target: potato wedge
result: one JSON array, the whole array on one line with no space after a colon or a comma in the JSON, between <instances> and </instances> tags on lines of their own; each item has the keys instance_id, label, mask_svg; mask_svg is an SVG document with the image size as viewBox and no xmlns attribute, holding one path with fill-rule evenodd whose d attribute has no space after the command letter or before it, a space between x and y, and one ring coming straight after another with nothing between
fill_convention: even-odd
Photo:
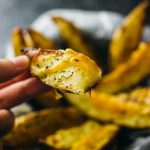
<instances>
[{"instance_id":1,"label":"potato wedge","mask_svg":"<svg viewBox=\"0 0 150 150\"><path fill-rule=\"evenodd\" d=\"M15 122L15 125L12 131L2 139L3 143L6 147L22 147L27 146L31 144L35 144L33 143L38 140L38 139L55 132L55 131L59 129L66 128L76 125L82 122L83 120L82 116L76 110L72 108L54 108L52 109L47 109L37 112L33 112L22 116L17 118Z\"/></svg>"},{"instance_id":2,"label":"potato wedge","mask_svg":"<svg viewBox=\"0 0 150 150\"><path fill-rule=\"evenodd\" d=\"M27 29L27 30L32 38L32 39L34 42L34 46L32 47L38 48L49 49L53 49L57 48L57 47L54 41L45 37L45 36L38 32L30 28Z\"/></svg>"},{"instance_id":3,"label":"potato wedge","mask_svg":"<svg viewBox=\"0 0 150 150\"><path fill-rule=\"evenodd\" d=\"M52 18L54 22L55 22L59 29L61 37L65 40L70 48L77 50L77 51L86 55L94 60L99 64L100 64L100 60L96 57L96 55L89 44L89 43L86 42L84 37L82 31L71 22L70 21L58 16L53 16L53 18Z\"/></svg>"},{"instance_id":4,"label":"potato wedge","mask_svg":"<svg viewBox=\"0 0 150 150\"><path fill-rule=\"evenodd\" d=\"M135 85L150 74L150 43L140 43L140 44L137 50L134 52L132 54L128 60L127 62L121 64L117 67L111 72L105 75L95 88L95 90L99 91L100 92L112 93L116 93L120 91L124 90L134 85Z\"/></svg>"},{"instance_id":5,"label":"potato wedge","mask_svg":"<svg viewBox=\"0 0 150 150\"><path fill-rule=\"evenodd\" d=\"M25 42L24 38L22 34L22 29L18 27L17 27L13 29L12 32L12 44L14 51L15 56L18 56L22 54L20 50L25 47L27 47L26 43ZM30 45L31 47L33 46L31 45Z\"/></svg>"},{"instance_id":6,"label":"potato wedge","mask_svg":"<svg viewBox=\"0 0 150 150\"><path fill-rule=\"evenodd\" d=\"M140 89L136 89L128 93L123 93L115 95L103 93L100 93L95 90L92 90L91 95L91 100L97 105L95 106L101 107L105 109L107 109L113 112L124 113L124 114L135 115L133 114L140 115L150 115L150 88L142 88Z\"/></svg>"},{"instance_id":7,"label":"potato wedge","mask_svg":"<svg viewBox=\"0 0 150 150\"><path fill-rule=\"evenodd\" d=\"M27 29L21 29L22 38L24 39L25 45L27 47L34 47L35 43L33 40L32 36L31 35Z\"/></svg>"},{"instance_id":8,"label":"potato wedge","mask_svg":"<svg viewBox=\"0 0 150 150\"><path fill-rule=\"evenodd\" d=\"M96 91L92 90L91 94L91 98L90 95L86 93L81 95L79 95L67 93L64 95L67 101L69 102L77 108L83 113L90 117L94 118L98 120L108 122L112 122L118 125L124 126L132 128L145 128L150 127L150 102L149 104L150 96L150 88L140 88L142 89L137 89L132 91L129 93L123 93L115 95L103 93L100 93Z\"/></svg>"},{"instance_id":9,"label":"potato wedge","mask_svg":"<svg viewBox=\"0 0 150 150\"><path fill-rule=\"evenodd\" d=\"M51 135L46 138L45 143L50 146L55 148L60 149L80 150L98 150L102 149L105 145L107 145L116 134L118 130L118 127L115 125L102 125L94 121L90 120L86 122L79 126L74 127L67 129L62 130L58 130L55 134Z\"/></svg>"},{"instance_id":10,"label":"potato wedge","mask_svg":"<svg viewBox=\"0 0 150 150\"><path fill-rule=\"evenodd\" d=\"M32 75L37 76L44 83L48 85L61 91L76 93L83 93L87 91L99 81L101 77L101 69L97 66L95 62L88 57L80 53L75 52L71 49L61 50L43 50L39 49L39 50L35 49L35 53L33 54L34 50L28 49L24 49L24 53L30 57L31 55L31 65L30 70Z\"/></svg>"},{"instance_id":11,"label":"potato wedge","mask_svg":"<svg viewBox=\"0 0 150 150\"><path fill-rule=\"evenodd\" d=\"M88 134L86 138L84 137L81 138L81 140L73 144L72 148L70 149L73 150L102 150L105 146L109 144L112 139L113 139L116 134L118 129L117 126L113 125L105 125L107 126L100 127L96 129L95 129L89 134Z\"/></svg>"},{"instance_id":12,"label":"potato wedge","mask_svg":"<svg viewBox=\"0 0 150 150\"><path fill-rule=\"evenodd\" d=\"M143 31L145 24L149 7L150 6L148 1L145 1L140 4L127 16L123 22L116 30L113 35L113 37L110 45L109 54L110 58L109 63L112 69L116 67L119 64L126 61L133 51L137 48L142 36Z\"/></svg>"},{"instance_id":13,"label":"potato wedge","mask_svg":"<svg viewBox=\"0 0 150 150\"><path fill-rule=\"evenodd\" d=\"M124 93L116 95L113 95L104 93L100 93L96 91L93 90L91 93L91 99L94 104L97 108L98 109L106 110L110 113L116 117L116 119L110 120L118 124L136 128L143 128L150 127L150 88L138 88L140 89L136 89L128 93Z\"/></svg>"},{"instance_id":14,"label":"potato wedge","mask_svg":"<svg viewBox=\"0 0 150 150\"><path fill-rule=\"evenodd\" d=\"M15 56L22 55L21 51L19 51L23 48L28 47L45 48L49 48L52 49L56 48L56 45L53 40L49 39L48 39L45 37L40 33L30 28L28 29L24 29L17 27L12 30L12 43L14 51Z\"/></svg>"}]
</instances>

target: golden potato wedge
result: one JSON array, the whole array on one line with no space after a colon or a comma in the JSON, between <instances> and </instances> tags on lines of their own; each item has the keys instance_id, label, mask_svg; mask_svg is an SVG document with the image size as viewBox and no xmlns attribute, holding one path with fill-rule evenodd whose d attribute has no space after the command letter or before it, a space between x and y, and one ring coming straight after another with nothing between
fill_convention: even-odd
<instances>
[{"instance_id":1,"label":"golden potato wedge","mask_svg":"<svg viewBox=\"0 0 150 150\"><path fill-rule=\"evenodd\" d=\"M136 89L129 93L123 93L115 95L103 93L100 93L96 91L92 90L91 94L91 98L90 95L86 93L81 95L79 95L67 93L64 95L67 101L69 102L77 108L83 113L90 117L97 119L101 121L110 122L112 122L118 125L125 126L132 128L145 128L150 127L150 102L149 104L150 98L150 88L143 88L139 89Z\"/></svg>"},{"instance_id":2,"label":"golden potato wedge","mask_svg":"<svg viewBox=\"0 0 150 150\"><path fill-rule=\"evenodd\" d=\"M123 93L115 95L103 93L100 93L95 90L92 90L91 95L91 100L97 105L95 106L101 107L105 109L107 109L113 112L124 113L124 114L135 115L133 114L140 115L150 115L150 88L140 88L142 89L137 89L132 91L128 93Z\"/></svg>"},{"instance_id":3,"label":"golden potato wedge","mask_svg":"<svg viewBox=\"0 0 150 150\"><path fill-rule=\"evenodd\" d=\"M125 19L122 24L118 27L114 33L110 46L109 53L110 58L109 63L112 69L113 68L114 68L119 64L126 61L132 52L137 48L142 36L143 30L147 16L147 12L149 8L149 4L148 1L144 1L135 8Z\"/></svg>"},{"instance_id":4,"label":"golden potato wedge","mask_svg":"<svg viewBox=\"0 0 150 150\"><path fill-rule=\"evenodd\" d=\"M80 150L98 150L102 149L105 145L107 145L116 134L118 130L118 127L115 125L102 125L94 121L90 120L86 122L79 126L74 127L67 129L62 130L58 130L55 134L51 135L46 138L45 143L50 146L59 149L63 149Z\"/></svg>"},{"instance_id":5,"label":"golden potato wedge","mask_svg":"<svg viewBox=\"0 0 150 150\"><path fill-rule=\"evenodd\" d=\"M2 139L3 143L6 147L22 147L27 146L31 144L34 144L38 139L55 132L55 131L59 129L66 128L76 125L82 122L83 120L82 116L76 110L72 108L55 108L51 109L47 109L37 112L32 112L26 115L19 117L15 120L15 124L13 130L7 135Z\"/></svg>"},{"instance_id":6,"label":"golden potato wedge","mask_svg":"<svg viewBox=\"0 0 150 150\"><path fill-rule=\"evenodd\" d=\"M32 39L34 42L34 46L32 47L38 48L49 49L53 49L57 48L55 42L52 40L47 38L40 33L30 28L28 29L27 30L32 38Z\"/></svg>"},{"instance_id":7,"label":"golden potato wedge","mask_svg":"<svg viewBox=\"0 0 150 150\"><path fill-rule=\"evenodd\" d=\"M59 29L61 37L65 40L70 48L77 50L77 51L86 55L93 59L99 64L100 64L100 60L96 57L96 55L89 44L90 43L87 43L83 35L82 31L71 22L70 21L58 16L53 16L53 18L52 18L54 22L55 22Z\"/></svg>"},{"instance_id":8,"label":"golden potato wedge","mask_svg":"<svg viewBox=\"0 0 150 150\"><path fill-rule=\"evenodd\" d=\"M49 39L48 39L45 37L40 33L30 28L28 29L24 29L17 27L12 30L12 43L14 51L15 56L21 55L22 54L20 50L23 48L28 47L44 48L48 48L52 49L56 48L56 45L53 40Z\"/></svg>"},{"instance_id":9,"label":"golden potato wedge","mask_svg":"<svg viewBox=\"0 0 150 150\"><path fill-rule=\"evenodd\" d=\"M84 137L81 138L81 140L73 144L72 148L70 149L73 150L101 150L113 139L116 134L118 129L117 126L113 125L105 125L107 126L96 128L98 129L94 129L91 133L86 136L86 138Z\"/></svg>"},{"instance_id":10,"label":"golden potato wedge","mask_svg":"<svg viewBox=\"0 0 150 150\"><path fill-rule=\"evenodd\" d=\"M97 66L95 62L88 57L80 53L75 52L71 49L61 50L46 50L38 49L40 50L35 49L35 50L28 49L24 49L24 53L32 57L31 60L31 65L30 70L32 75L37 76L44 83L48 85L61 91L76 93L83 93L93 86L100 80L101 76L101 69Z\"/></svg>"},{"instance_id":11,"label":"golden potato wedge","mask_svg":"<svg viewBox=\"0 0 150 150\"><path fill-rule=\"evenodd\" d=\"M121 64L117 67L111 72L105 75L99 83L94 89L100 92L112 93L116 93L120 91L124 90L132 86L137 84L140 81L146 77L150 74L150 43L140 43L140 44L137 50L134 52L132 54L128 60L128 61Z\"/></svg>"}]
</instances>

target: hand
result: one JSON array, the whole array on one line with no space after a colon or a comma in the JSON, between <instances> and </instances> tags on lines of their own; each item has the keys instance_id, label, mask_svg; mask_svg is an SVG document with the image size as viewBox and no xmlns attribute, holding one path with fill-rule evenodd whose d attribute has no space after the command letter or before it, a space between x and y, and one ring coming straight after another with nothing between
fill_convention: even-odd
<instances>
[{"instance_id":1,"label":"hand","mask_svg":"<svg viewBox=\"0 0 150 150\"><path fill-rule=\"evenodd\" d=\"M0 123L1 121L0 128L0 136L4 135L5 134L12 128L14 120L14 117L11 111L9 110L14 106L18 105L21 103L25 101L31 97L35 95L40 94L50 89L48 87L40 82L37 78L33 77L32 78L27 70L29 65L29 60L27 56L20 56L18 57L11 59L0 59Z\"/></svg>"}]
</instances>

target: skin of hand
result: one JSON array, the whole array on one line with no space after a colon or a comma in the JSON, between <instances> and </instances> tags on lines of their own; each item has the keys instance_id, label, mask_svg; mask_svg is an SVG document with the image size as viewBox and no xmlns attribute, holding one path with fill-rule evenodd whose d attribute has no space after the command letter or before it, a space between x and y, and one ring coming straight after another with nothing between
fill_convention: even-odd
<instances>
[{"instance_id":1,"label":"skin of hand","mask_svg":"<svg viewBox=\"0 0 150 150\"><path fill-rule=\"evenodd\" d=\"M16 57L11 59L0 59L0 122L2 122L0 125L0 137L1 137L10 131L10 130L13 126L14 120L14 116L12 112L10 110L11 108L24 102L30 98L35 95L40 94L49 90L50 89L49 87L45 85L35 77L32 77L28 71L29 64L29 60L28 57L23 55L23 56ZM0 145L0 150L1 150L1 146Z\"/></svg>"}]
</instances>

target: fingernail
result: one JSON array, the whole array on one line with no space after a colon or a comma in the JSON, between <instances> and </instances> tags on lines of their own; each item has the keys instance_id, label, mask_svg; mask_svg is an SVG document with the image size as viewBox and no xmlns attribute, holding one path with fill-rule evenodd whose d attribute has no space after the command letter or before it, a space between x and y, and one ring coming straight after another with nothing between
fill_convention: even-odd
<instances>
[{"instance_id":1,"label":"fingernail","mask_svg":"<svg viewBox=\"0 0 150 150\"><path fill-rule=\"evenodd\" d=\"M11 59L14 64L18 67L22 69L24 69L28 68L29 64L29 58L27 56L23 55L24 56L19 56L12 59Z\"/></svg>"}]
</instances>

